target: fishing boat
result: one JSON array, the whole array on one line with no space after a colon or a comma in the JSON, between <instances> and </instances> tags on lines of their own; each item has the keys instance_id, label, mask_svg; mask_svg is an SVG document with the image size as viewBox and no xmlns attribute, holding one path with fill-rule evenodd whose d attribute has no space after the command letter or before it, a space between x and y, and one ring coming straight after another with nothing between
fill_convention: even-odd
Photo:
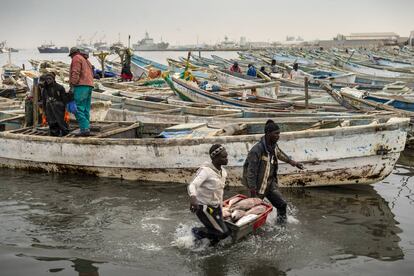
<instances>
[{"instance_id":1,"label":"fishing boat","mask_svg":"<svg viewBox=\"0 0 414 276\"><path fill-rule=\"evenodd\" d=\"M383 66L395 68L407 68L414 69L414 64L407 62L400 61L396 61L386 58L381 57L379 56L371 55L370 57L372 62L373 61L376 64Z\"/></svg>"},{"instance_id":2,"label":"fishing boat","mask_svg":"<svg viewBox=\"0 0 414 276\"><path fill-rule=\"evenodd\" d=\"M226 108L223 106L213 106L188 103L183 105L166 102L157 98L144 97L143 99L135 98L130 98L126 92L115 91L114 95L107 93L92 92L92 99L103 101L111 101L113 106L118 108L141 112L151 112L162 113L179 112L185 114L201 116L229 115L243 112L239 109L233 108L232 107Z\"/></svg>"},{"instance_id":3,"label":"fishing boat","mask_svg":"<svg viewBox=\"0 0 414 276\"><path fill-rule=\"evenodd\" d=\"M232 72L228 70L221 70L212 68L213 75L217 78L219 82L224 84L236 86L251 86L255 85L262 84L262 86L255 89L258 95L271 98L276 98L276 83L273 81L267 82L262 79L251 77L244 75Z\"/></svg>"},{"instance_id":4,"label":"fishing boat","mask_svg":"<svg viewBox=\"0 0 414 276\"><path fill-rule=\"evenodd\" d=\"M411 149L414 145L414 102L400 99L398 97L388 98L368 94L354 89L344 88L339 91L335 90L330 87L325 85L324 87L329 94L339 103L348 109L368 112L376 110L385 110L402 117L409 117L411 119L407 133L407 142L406 147Z\"/></svg>"},{"instance_id":5,"label":"fishing boat","mask_svg":"<svg viewBox=\"0 0 414 276\"><path fill-rule=\"evenodd\" d=\"M338 58L336 64L345 70L357 73L363 78L371 77L374 80L389 82L394 82L398 80L403 81L410 82L414 81L414 74L404 73L392 71L373 68L355 63L349 62L339 59Z\"/></svg>"},{"instance_id":6,"label":"fishing boat","mask_svg":"<svg viewBox=\"0 0 414 276\"><path fill-rule=\"evenodd\" d=\"M397 113L399 112L408 114L412 113L413 118L414 116L414 101L407 100L400 96L378 96L374 93L368 93L355 89L345 88L340 90L341 96L345 97L346 99L351 100L359 99L365 101L359 101L360 105L355 105L355 101L352 102L354 107L364 109L361 105L361 103L367 103L371 102L373 104L365 104L364 107L372 109L377 108L375 109L391 110Z\"/></svg>"},{"instance_id":7,"label":"fishing boat","mask_svg":"<svg viewBox=\"0 0 414 276\"><path fill-rule=\"evenodd\" d=\"M170 71L170 70L177 73L182 73L186 69L182 68L178 68L172 67L171 68L167 66L151 60L141 57L142 56L133 55L131 59L131 69L134 76L147 76L149 68L153 68L161 71L162 72ZM209 74L199 71L193 71L192 74L197 77L200 78L208 78Z\"/></svg>"},{"instance_id":8,"label":"fishing boat","mask_svg":"<svg viewBox=\"0 0 414 276\"><path fill-rule=\"evenodd\" d=\"M231 185L240 185L243 163L249 150L263 136L241 124L229 126L215 126L204 124L169 125L165 124L145 124L137 122L104 122L91 126L93 137L84 138L64 137L49 137L46 130L38 128L25 128L0 132L0 167L63 173L81 173L99 176L154 182L175 183L188 183L200 164L208 160L208 151L212 144L222 144L229 152L229 162L227 168ZM406 142L408 119L400 118L392 118L385 121L374 120L364 125L354 125L350 122L339 127L311 130L283 132L278 145L290 156L305 165L305 170L300 170L282 162L279 165L279 184L284 187L302 187L350 184L370 184L381 180L391 173Z\"/></svg>"},{"instance_id":9,"label":"fishing boat","mask_svg":"<svg viewBox=\"0 0 414 276\"><path fill-rule=\"evenodd\" d=\"M241 86L221 89L220 91L212 92L198 87L196 83L183 80L176 76L172 76L171 79L167 78L166 79L172 90L182 99L186 101L219 105L224 105L233 106L239 108L243 108L276 109L280 110L288 108L302 109L306 108L304 92L300 93L293 92L288 89L283 89L286 91L280 94L281 97L277 99L249 94L245 91L258 90L264 88L268 88L272 83L265 82L260 84L255 84L251 86ZM324 93L324 97L312 98L308 103L307 108L312 109L318 109L321 111L344 111L344 109Z\"/></svg>"},{"instance_id":10,"label":"fishing boat","mask_svg":"<svg viewBox=\"0 0 414 276\"><path fill-rule=\"evenodd\" d=\"M131 58L131 62L132 62L142 67L145 67L150 66L154 68L162 71L166 71L168 70L168 66L162 64L145 58L137 55L133 55Z\"/></svg>"}]
</instances>

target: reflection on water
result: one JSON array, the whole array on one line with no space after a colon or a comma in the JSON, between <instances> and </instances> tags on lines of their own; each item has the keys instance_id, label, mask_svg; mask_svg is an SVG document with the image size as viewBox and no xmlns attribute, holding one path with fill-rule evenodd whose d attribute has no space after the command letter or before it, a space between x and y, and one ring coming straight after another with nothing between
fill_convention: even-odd
<instances>
[{"instance_id":1,"label":"reflection on water","mask_svg":"<svg viewBox=\"0 0 414 276\"><path fill-rule=\"evenodd\" d=\"M300 210L306 210L297 213L297 217L308 230L330 242L338 248L338 254L352 255L357 256L365 256L377 259L386 260L395 260L402 259L404 255L399 245L400 238L396 235L402 232L400 228L395 225L399 223L393 218L395 217L385 200L376 192L372 186L353 186L349 187L337 187L300 190L291 190L287 192L294 206Z\"/></svg>"},{"instance_id":2,"label":"reflection on water","mask_svg":"<svg viewBox=\"0 0 414 276\"><path fill-rule=\"evenodd\" d=\"M93 262L88 260L82 259L78 259L76 258L72 259L53 257L45 257L27 256L23 254L18 254L18 257L26 257L35 259L39 261L53 262L64 261L69 261L73 263L71 266L77 272L79 276L99 276L98 269L98 267L94 266L94 264L99 263L103 263L101 262ZM48 270L51 272L59 272L65 269L63 268L52 268Z\"/></svg>"},{"instance_id":3,"label":"reflection on water","mask_svg":"<svg viewBox=\"0 0 414 276\"><path fill-rule=\"evenodd\" d=\"M147 275L287 275L292 271L300 271L318 266L330 270L329 265L341 262L351 265L361 257L388 263L414 259L406 250L410 247L411 240L406 241L405 233L411 233L414 229L400 214L411 211L400 204L410 204L413 172L405 167L397 167L393 175L381 184L373 186L361 186L308 189L287 189L282 191L290 204L290 222L285 228L274 224L275 213L270 214L268 222L258 233L236 244L222 244L218 248L204 247L194 248L190 235L190 228L198 223L194 215L188 211L188 200L184 186L141 186L137 183L110 179L28 173L10 170L0 170L0 266L7 259L1 250L12 250L15 257L7 263L17 272L24 270L16 263L34 260L39 263L34 267L47 265L50 273L61 273L76 272L80 275L97 275L111 270L110 276L122 270L122 275L134 275L139 271ZM228 196L240 192L236 190L226 191Z\"/></svg>"}]
</instances>

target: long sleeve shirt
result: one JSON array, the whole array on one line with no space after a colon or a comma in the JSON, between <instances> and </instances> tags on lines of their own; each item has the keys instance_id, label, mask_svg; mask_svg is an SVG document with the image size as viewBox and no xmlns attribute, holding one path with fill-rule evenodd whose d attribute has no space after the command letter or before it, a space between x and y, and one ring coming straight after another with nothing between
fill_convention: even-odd
<instances>
[{"instance_id":1,"label":"long sleeve shirt","mask_svg":"<svg viewBox=\"0 0 414 276\"><path fill-rule=\"evenodd\" d=\"M193 179L188 186L188 194L191 196L195 196L200 204L205 205L216 207L221 205L223 200L223 192L226 182L227 173L225 169L217 170L211 162L206 162L199 168L196 175Z\"/></svg>"},{"instance_id":2,"label":"long sleeve shirt","mask_svg":"<svg viewBox=\"0 0 414 276\"><path fill-rule=\"evenodd\" d=\"M254 145L252 149L249 152L243 167L243 174L242 183L250 189L254 189L262 194L266 191L267 187L273 183L277 183L278 160L288 163L292 162L292 159L279 148L277 144L272 148L267 146L265 141L265 137L262 137L261 141Z\"/></svg>"},{"instance_id":3,"label":"long sleeve shirt","mask_svg":"<svg viewBox=\"0 0 414 276\"><path fill-rule=\"evenodd\" d=\"M69 81L70 85L77 86L81 85L94 87L93 78L93 71L91 63L85 58L80 54L75 54L72 59L72 61L70 67L70 77Z\"/></svg>"}]
</instances>

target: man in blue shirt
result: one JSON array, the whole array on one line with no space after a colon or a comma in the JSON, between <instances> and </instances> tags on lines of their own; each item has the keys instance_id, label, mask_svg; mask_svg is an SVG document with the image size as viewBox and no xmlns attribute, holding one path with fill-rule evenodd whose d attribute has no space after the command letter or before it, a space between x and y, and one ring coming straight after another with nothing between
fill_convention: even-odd
<instances>
[{"instance_id":1,"label":"man in blue shirt","mask_svg":"<svg viewBox=\"0 0 414 276\"><path fill-rule=\"evenodd\" d=\"M255 67L251 64L248 65L247 75L249 76L256 77L257 75L257 73Z\"/></svg>"}]
</instances>

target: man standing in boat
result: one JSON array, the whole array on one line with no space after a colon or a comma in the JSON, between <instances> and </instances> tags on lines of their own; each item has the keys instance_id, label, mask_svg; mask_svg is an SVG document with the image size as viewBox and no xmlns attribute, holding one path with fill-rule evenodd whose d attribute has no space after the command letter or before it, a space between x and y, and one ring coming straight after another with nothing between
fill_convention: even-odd
<instances>
[{"instance_id":1,"label":"man standing in boat","mask_svg":"<svg viewBox=\"0 0 414 276\"><path fill-rule=\"evenodd\" d=\"M239 63L235 61L233 65L230 67L230 71L233 72L241 74L242 72L238 64Z\"/></svg>"},{"instance_id":2,"label":"man standing in boat","mask_svg":"<svg viewBox=\"0 0 414 276\"><path fill-rule=\"evenodd\" d=\"M42 85L41 96L43 110L45 111L46 117L47 122L49 126L49 134L52 136L63 136L67 135L69 131L68 126L65 120L66 104L70 101L70 96L65 90L63 86L55 82L55 75L51 73L48 73L43 76L44 80L44 84Z\"/></svg>"},{"instance_id":3,"label":"man standing in boat","mask_svg":"<svg viewBox=\"0 0 414 276\"><path fill-rule=\"evenodd\" d=\"M298 78L301 74L299 70L299 66L298 63L294 63L293 66L292 70L291 70L289 75L290 79L294 80Z\"/></svg>"},{"instance_id":4,"label":"man standing in boat","mask_svg":"<svg viewBox=\"0 0 414 276\"><path fill-rule=\"evenodd\" d=\"M249 188L251 197L267 198L277 210L277 223L285 223L287 216L287 204L280 193L277 189L278 183L277 177L278 163L278 159L302 170L304 168L303 164L296 162L289 157L279 148L277 144L280 134L280 127L272 120L267 120L265 127L265 136L257 143L253 147L249 152L243 167L243 174L242 183Z\"/></svg>"},{"instance_id":5,"label":"man standing in boat","mask_svg":"<svg viewBox=\"0 0 414 276\"><path fill-rule=\"evenodd\" d=\"M252 65L254 64L248 64L248 66L247 75L252 77L256 77L257 75L256 68Z\"/></svg>"},{"instance_id":6,"label":"man standing in boat","mask_svg":"<svg viewBox=\"0 0 414 276\"><path fill-rule=\"evenodd\" d=\"M222 166L227 165L228 161L227 157L227 153L225 149L222 145L216 144L210 148L209 153L212 162L207 162L202 165L197 172L197 174L188 186L188 192L190 196L190 208L191 212L194 212L205 227L196 227L192 229L193 235L198 239L208 238L212 244L215 244L222 239L226 238L230 233L223 219L222 210L223 192L226 182L227 172Z\"/></svg>"},{"instance_id":7,"label":"man standing in boat","mask_svg":"<svg viewBox=\"0 0 414 276\"><path fill-rule=\"evenodd\" d=\"M272 59L270 69L271 73L279 73L279 70L275 59Z\"/></svg>"},{"instance_id":8,"label":"man standing in boat","mask_svg":"<svg viewBox=\"0 0 414 276\"><path fill-rule=\"evenodd\" d=\"M132 53L130 49L129 48L125 50L125 59L122 65L121 74L121 80L124 81L132 81L133 75L131 71L131 59Z\"/></svg>"},{"instance_id":9,"label":"man standing in boat","mask_svg":"<svg viewBox=\"0 0 414 276\"><path fill-rule=\"evenodd\" d=\"M73 59L70 66L70 77L69 81L72 92L73 90L74 99L77 108L77 112L75 114L76 120L79 122L80 132L74 135L78 136L90 136L90 119L91 97L93 86L93 71L91 63L88 60L88 53L82 53L81 50L76 47L71 47L69 56Z\"/></svg>"}]
</instances>

